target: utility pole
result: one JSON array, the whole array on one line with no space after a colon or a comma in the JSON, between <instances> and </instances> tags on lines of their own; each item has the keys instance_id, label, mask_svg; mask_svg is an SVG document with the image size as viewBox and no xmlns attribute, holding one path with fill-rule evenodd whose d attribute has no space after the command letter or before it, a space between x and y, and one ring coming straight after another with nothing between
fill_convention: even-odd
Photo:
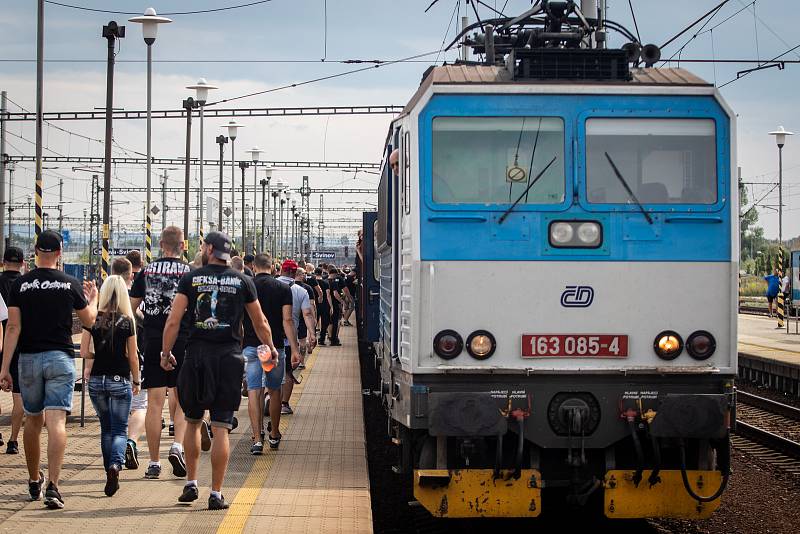
<instances>
[{"instance_id":1,"label":"utility pole","mask_svg":"<svg viewBox=\"0 0 800 534\"><path fill-rule=\"evenodd\" d=\"M183 101L183 106L186 111L186 116L187 120L186 127L186 149L185 170L184 213L183 221L184 241L184 249L183 258L188 262L189 236L190 229L189 222L190 190L190 168L191 146L191 132L192 110L199 106L191 96Z\"/></svg>"},{"instance_id":2,"label":"utility pole","mask_svg":"<svg viewBox=\"0 0 800 534\"><path fill-rule=\"evenodd\" d=\"M310 249L310 228L308 224L310 213L310 195L309 176L303 176L302 180L302 184L300 192L301 200L299 237L300 251L301 256L308 253L306 246Z\"/></svg>"},{"instance_id":3,"label":"utility pole","mask_svg":"<svg viewBox=\"0 0 800 534\"><path fill-rule=\"evenodd\" d=\"M320 194L319 207L319 214L318 231L317 246L318 250L322 250L324 247L324 201L323 194Z\"/></svg>"},{"instance_id":4,"label":"utility pole","mask_svg":"<svg viewBox=\"0 0 800 534\"><path fill-rule=\"evenodd\" d=\"M261 226L261 233L259 243L259 251L263 253L264 251L265 234L266 224L266 210L265 208L268 201L267 196L266 187L268 183L268 179L261 179L260 184L262 189Z\"/></svg>"},{"instance_id":5,"label":"utility pole","mask_svg":"<svg viewBox=\"0 0 800 534\"><path fill-rule=\"evenodd\" d=\"M6 168L7 164L6 159L6 123L7 101L7 94L5 90L0 93L0 258L3 255L6 247L5 232L6 221L5 219L6 197L5 193L6 189ZM8 221L9 229L9 237L10 235L10 202L9 205L9 217Z\"/></svg>"},{"instance_id":6,"label":"utility pole","mask_svg":"<svg viewBox=\"0 0 800 534\"><path fill-rule=\"evenodd\" d=\"M241 247L236 249L244 256L246 249L247 214L245 192L245 170L249 167L249 163L245 161L240 161L239 166L241 170L241 181L242 185L241 198L242 223L241 234Z\"/></svg>"},{"instance_id":7,"label":"utility pole","mask_svg":"<svg viewBox=\"0 0 800 534\"><path fill-rule=\"evenodd\" d=\"M166 190L168 178L168 169L163 169L164 174L163 174L161 183L162 189L162 200L161 198L162 206L162 224L161 231L163 232L167 225L167 212L168 208L167 205Z\"/></svg>"},{"instance_id":8,"label":"utility pole","mask_svg":"<svg viewBox=\"0 0 800 534\"><path fill-rule=\"evenodd\" d=\"M43 187L42 178L43 120L43 82L44 42L44 0L38 0L37 17L37 74L36 97L36 110L35 151L36 155L35 188L36 215L35 219L37 240L42 230L42 195ZM110 162L110 152L108 157Z\"/></svg>"},{"instance_id":9,"label":"utility pole","mask_svg":"<svg viewBox=\"0 0 800 534\"><path fill-rule=\"evenodd\" d=\"M216 136L216 142L219 146L219 184L218 207L218 226L217 230L220 232L224 232L223 221L223 195L224 173L224 144L228 143L228 138L223 135Z\"/></svg>"},{"instance_id":10,"label":"utility pole","mask_svg":"<svg viewBox=\"0 0 800 534\"><path fill-rule=\"evenodd\" d=\"M59 201L58 205L59 217L59 233L62 233L63 227L63 178L59 178Z\"/></svg>"},{"instance_id":11,"label":"utility pole","mask_svg":"<svg viewBox=\"0 0 800 534\"><path fill-rule=\"evenodd\" d=\"M14 210L13 205L13 191L14 185L13 174L15 169L13 163L7 164L8 175L9 173L8 188L9 192L8 197L8 237L7 246L12 246L13 226L12 214Z\"/></svg>"},{"instance_id":12,"label":"utility pole","mask_svg":"<svg viewBox=\"0 0 800 534\"><path fill-rule=\"evenodd\" d=\"M106 108L105 143L104 189L102 248L101 276L104 281L109 273L109 255L110 221L111 165L113 130L113 94L115 41L125 37L125 26L119 26L115 21L111 21L103 27L102 36L107 39L107 85ZM37 184L37 196L41 195Z\"/></svg>"}]
</instances>

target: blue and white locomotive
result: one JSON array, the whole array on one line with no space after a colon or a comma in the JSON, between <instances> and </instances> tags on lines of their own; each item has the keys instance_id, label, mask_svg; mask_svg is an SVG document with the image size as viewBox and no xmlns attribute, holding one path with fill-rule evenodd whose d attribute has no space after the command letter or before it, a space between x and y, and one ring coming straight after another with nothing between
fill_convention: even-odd
<instances>
[{"instance_id":1,"label":"blue and white locomotive","mask_svg":"<svg viewBox=\"0 0 800 534\"><path fill-rule=\"evenodd\" d=\"M730 469L729 437L734 418L733 380L736 372L737 190L732 181L735 162L735 117L714 86L681 69L636 68L640 49L613 50L600 47L591 34L602 22L571 11L543 11L512 20L485 21L486 33L473 40L474 50L489 58L483 64L464 62L430 69L402 114L392 122L387 138L377 217L365 217L365 339L374 342L392 439L400 449L398 471L412 475L416 500L438 517L538 516L543 492L579 506L601 508L607 517L708 517L718 506ZM400 164L394 173L388 161L396 149ZM643 52L649 65L658 51L651 47Z\"/></svg>"}]
</instances>

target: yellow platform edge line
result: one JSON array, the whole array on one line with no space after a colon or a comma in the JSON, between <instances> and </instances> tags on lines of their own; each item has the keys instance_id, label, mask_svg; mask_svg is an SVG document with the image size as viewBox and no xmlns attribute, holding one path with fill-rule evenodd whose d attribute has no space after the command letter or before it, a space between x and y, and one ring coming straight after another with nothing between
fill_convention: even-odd
<instances>
[{"instance_id":1,"label":"yellow platform edge line","mask_svg":"<svg viewBox=\"0 0 800 534\"><path fill-rule=\"evenodd\" d=\"M236 495L217 530L217 534L239 534L243 531L248 519L262 489L277 455L268 453L257 457L240 489ZM296 402L301 397L304 386L312 370L320 350L315 350L306 362L306 377L301 384L295 385L293 396ZM290 423L286 417L282 417L279 429L282 434L288 430Z\"/></svg>"}]
</instances>

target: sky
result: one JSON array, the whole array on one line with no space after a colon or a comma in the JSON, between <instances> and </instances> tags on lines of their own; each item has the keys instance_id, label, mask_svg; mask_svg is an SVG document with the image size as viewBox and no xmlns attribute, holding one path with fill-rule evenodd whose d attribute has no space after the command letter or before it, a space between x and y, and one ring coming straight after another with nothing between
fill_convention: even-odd
<instances>
[{"instance_id":1,"label":"sky","mask_svg":"<svg viewBox=\"0 0 800 534\"><path fill-rule=\"evenodd\" d=\"M153 109L177 109L193 92L184 88L202 77L221 88L211 93L210 100L229 98L359 68L339 61L353 59L394 59L435 52L420 59L244 99L224 105L234 107L402 105L413 95L427 66L455 59L455 52L434 53L455 36L455 16L464 13L465 1L442 0L425 13L430 0L273 0L264 4L208 14L170 15L174 23L161 26L154 48ZM128 27L117 54L114 105L129 110L145 110L146 48L138 25L126 22L131 15L99 13L45 4L45 111L88 110L105 105L105 42L100 28L112 19ZM719 89L738 117L738 163L747 186L751 201L764 197L758 210L767 237L777 238L777 191L769 192L777 178L777 150L773 138L766 134L781 125L800 134L800 108L796 90L800 82L800 64L786 64L783 70L772 68L751 73ZM243 149L258 145L270 160L378 162L391 115L363 115L355 116L240 119L245 126L236 141L237 159ZM800 43L795 34L797 15L793 0L730 0L702 30L699 25L662 50L662 58L679 53L683 59L772 59ZM8 92L10 111L35 110L36 4L35 0L4 0L0 20L0 89ZM662 44L693 20L718 4L719 0L632 0L642 42ZM89 195L89 173L73 172L69 163L45 171L45 205L57 202L59 178L64 180L65 216L81 216ZM81 7L139 13L152 6L160 13L218 8L247 3L243 0L160 0L151 5L129 0L62 0ZM784 238L800 234L800 139L789 139L784 150ZM312 187L376 188L378 176L361 172L276 170L272 175L298 188L305 173ZM324 206L351 210L327 214L326 235L355 232L352 225L363 209L374 208L375 198L369 195L327 194ZM153 121L153 156L182 158L185 148L185 122L178 119ZM45 154L103 156L103 145L45 126ZM145 120L115 121L116 156L145 151ZM720 86L754 65L683 63L683 67ZM7 138L9 154L34 154L35 129L32 122L11 124ZM114 196L116 218L131 223L141 222L144 195L119 193ZM23 204L33 188L33 164L20 164L15 173L14 202ZM56 125L90 138L103 139L103 121L59 121ZM114 169L114 184L144 186L146 177L143 167L119 166ZM227 118L205 119L204 157L214 159L219 152L214 140ZM627 1L608 0L609 17L636 32ZM530 0L485 0L486 4L513 15L530 6ZM183 184L183 169L169 170L171 186ZM217 170L206 168L206 187L214 187ZM181 223L183 214L177 209L168 212L168 222ZM183 195L173 194L166 204L180 207ZM612 33L610 46L621 46L625 39ZM800 47L782 59L800 61ZM194 130L192 154L198 156L198 134ZM487 8L478 5L481 18L491 15ZM191 181L196 185L199 176L194 168ZM310 206L319 205L315 194Z\"/></svg>"}]
</instances>

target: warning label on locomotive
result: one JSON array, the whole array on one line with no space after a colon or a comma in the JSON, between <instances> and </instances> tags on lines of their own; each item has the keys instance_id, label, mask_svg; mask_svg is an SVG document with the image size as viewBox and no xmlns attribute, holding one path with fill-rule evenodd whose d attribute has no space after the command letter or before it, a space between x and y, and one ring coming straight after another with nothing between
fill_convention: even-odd
<instances>
[{"instance_id":1,"label":"warning label on locomotive","mask_svg":"<svg viewBox=\"0 0 800 534\"><path fill-rule=\"evenodd\" d=\"M523 334L522 339L522 358L549 357L611 358L623 358L628 356L628 335L598 334Z\"/></svg>"}]
</instances>

